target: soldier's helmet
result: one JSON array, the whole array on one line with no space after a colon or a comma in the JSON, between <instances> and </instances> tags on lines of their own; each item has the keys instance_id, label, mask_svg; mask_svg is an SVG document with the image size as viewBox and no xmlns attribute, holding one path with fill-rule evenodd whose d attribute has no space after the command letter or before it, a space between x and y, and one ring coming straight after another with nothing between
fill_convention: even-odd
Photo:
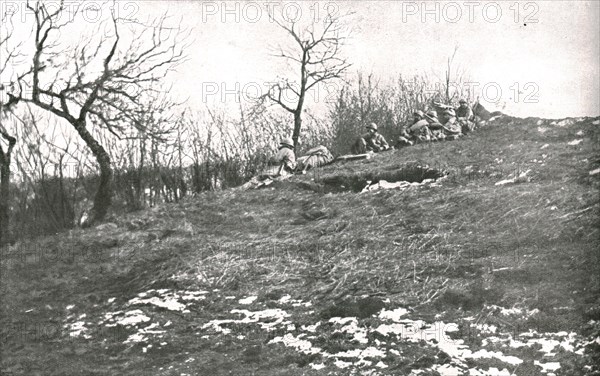
<instances>
[{"instance_id":1,"label":"soldier's helmet","mask_svg":"<svg viewBox=\"0 0 600 376\"><path fill-rule=\"evenodd\" d=\"M452 116L456 116L456 114L454 110L450 108L449 108L445 110L444 113L446 115Z\"/></svg>"},{"instance_id":2,"label":"soldier's helmet","mask_svg":"<svg viewBox=\"0 0 600 376\"><path fill-rule=\"evenodd\" d=\"M459 102L460 105L469 103L464 99L460 99Z\"/></svg>"},{"instance_id":3,"label":"soldier's helmet","mask_svg":"<svg viewBox=\"0 0 600 376\"><path fill-rule=\"evenodd\" d=\"M376 123L371 123L365 128L370 129L372 129L376 131L378 130L378 127Z\"/></svg>"},{"instance_id":4,"label":"soldier's helmet","mask_svg":"<svg viewBox=\"0 0 600 376\"><path fill-rule=\"evenodd\" d=\"M415 117L419 116L418 117L422 118L426 115L421 110L417 110L413 112L413 116Z\"/></svg>"},{"instance_id":5,"label":"soldier's helmet","mask_svg":"<svg viewBox=\"0 0 600 376\"><path fill-rule=\"evenodd\" d=\"M281 138L280 144L282 145L286 145L292 147L293 147L293 141L291 137L286 137L282 139Z\"/></svg>"},{"instance_id":6,"label":"soldier's helmet","mask_svg":"<svg viewBox=\"0 0 600 376\"><path fill-rule=\"evenodd\" d=\"M427 117L432 118L437 118L437 116L438 116L436 111L435 110L431 110L426 113Z\"/></svg>"}]
</instances>

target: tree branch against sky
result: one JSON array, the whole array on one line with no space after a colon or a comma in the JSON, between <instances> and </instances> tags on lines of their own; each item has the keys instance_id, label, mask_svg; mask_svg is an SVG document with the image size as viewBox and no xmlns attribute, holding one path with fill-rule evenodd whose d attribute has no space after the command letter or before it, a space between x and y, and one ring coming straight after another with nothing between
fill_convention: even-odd
<instances>
[{"instance_id":1,"label":"tree branch against sky","mask_svg":"<svg viewBox=\"0 0 600 376\"><path fill-rule=\"evenodd\" d=\"M140 112L144 105L155 100L161 93L160 85L168 73L186 60L184 52L190 32L179 27L169 27L166 14L147 22L131 21L124 23L111 10L110 19L99 24L97 32L83 35L80 39L73 42L68 40L68 27L78 18L68 14L69 10L63 2L49 9L44 2L27 2L27 9L34 15L33 38L26 42L34 48L30 68L18 76L17 99L30 103L65 120L71 125L93 154L99 166L100 178L92 211L92 222L103 218L111 204L112 190L112 171L110 156L90 130L89 123L96 125L118 137L125 135L132 129L143 130L145 125L140 121Z\"/></svg>"},{"instance_id":2,"label":"tree branch against sky","mask_svg":"<svg viewBox=\"0 0 600 376\"><path fill-rule=\"evenodd\" d=\"M295 148L298 144L302 125L302 113L304 106L307 92L323 82L342 78L351 65L342 55L341 50L348 38L349 30L343 22L350 14L341 15L329 14L321 23L314 22L304 27L291 20L280 19L271 13L270 17L288 36L289 44L284 47L279 46L279 52L273 55L288 61L291 72L297 72L297 80L292 80L281 78L271 86L263 98L271 101L293 115L294 119L294 125L292 137Z\"/></svg>"}]
</instances>

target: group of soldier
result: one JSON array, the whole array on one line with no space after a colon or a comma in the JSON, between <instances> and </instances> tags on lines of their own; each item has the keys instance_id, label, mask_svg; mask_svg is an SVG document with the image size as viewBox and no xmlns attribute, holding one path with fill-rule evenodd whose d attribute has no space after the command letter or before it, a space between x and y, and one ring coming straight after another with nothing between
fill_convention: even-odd
<instances>
[{"instance_id":1,"label":"group of soldier","mask_svg":"<svg viewBox=\"0 0 600 376\"><path fill-rule=\"evenodd\" d=\"M439 106L444 109L440 119L436 110L430 110L425 113L420 110L413 112L413 123L401 129L400 136L396 143L397 147L407 146L423 142L447 140L454 140L475 129L477 121L470 106L466 100L461 99L456 109L451 106ZM333 155L323 146L319 146L308 151L306 155L296 160L293 140L288 137L281 140L278 152L272 159L272 163L280 166L278 175L297 172L304 173L309 169L323 165L333 161ZM360 154L384 151L392 148L378 130L377 123L371 123L366 126L368 132L360 136L352 146L352 154Z\"/></svg>"},{"instance_id":2,"label":"group of soldier","mask_svg":"<svg viewBox=\"0 0 600 376\"><path fill-rule=\"evenodd\" d=\"M413 123L401 130L401 134L397 142L397 147L412 145L416 143L434 141L449 140L453 140L475 129L476 121L473 112L466 100L462 99L459 102L459 107L455 109L450 106L445 106L440 120L436 111L432 110L425 112L418 110L413 113ZM371 123L366 126L368 132L357 139L352 148L352 152L356 154L362 154L370 151L377 152L390 149L390 146L383 136L378 132L377 124Z\"/></svg>"}]
</instances>

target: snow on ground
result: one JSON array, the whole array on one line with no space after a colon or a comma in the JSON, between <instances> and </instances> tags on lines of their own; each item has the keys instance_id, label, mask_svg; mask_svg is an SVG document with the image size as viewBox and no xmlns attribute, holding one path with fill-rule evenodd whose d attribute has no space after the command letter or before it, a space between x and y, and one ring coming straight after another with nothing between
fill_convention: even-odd
<instances>
[{"instance_id":1,"label":"snow on ground","mask_svg":"<svg viewBox=\"0 0 600 376\"><path fill-rule=\"evenodd\" d=\"M509 369L513 369L523 363L523 359L516 355L519 351L531 354L531 348L536 348L540 358L534 362L543 373L549 374L561 368L561 363L553 360L558 351L566 351L579 356L583 355L584 346L595 344L593 340L587 342L579 335L572 332L540 333L533 331L514 333L503 332L494 325L479 323L467 316L462 323L483 337L480 348L472 349L461 339L452 339L452 333L458 332L460 327L458 323L440 321L429 322L411 319L409 310L403 307L384 309L372 317L379 325L365 324L357 317L334 317L325 322L318 321L301 325L294 323L288 310L311 306L309 302L292 299L288 294L277 300L280 308L266 308L255 295L238 299L237 304L244 306L252 305L252 309L231 308L228 312L231 317L206 321L200 328L198 335L199 340L208 339L212 336L231 335L242 341L245 337L236 332L236 327L254 325L265 331L281 330L286 333L275 337L267 343L274 346L282 345L303 354L321 355L310 367L316 370L331 366L342 369L353 368L377 370L389 367L383 360L400 356L407 346L423 345L444 352L450 359L443 364L434 364L425 371L435 371L442 375L511 375ZM173 329L173 323L169 320L161 326L159 322L152 322L147 309L162 309L189 314L190 304L206 299L208 291L176 291L162 289L144 291L128 301L127 305L136 309L107 312L99 323L107 327L122 326L135 329L123 342L130 344L142 344L144 353L153 345L164 346L164 334ZM539 311L516 307L486 306L485 311L500 317L515 317L526 318L536 315ZM72 314L65 326L73 336L89 339L85 313L76 317ZM344 340L344 351L329 352L313 343L318 336L335 336L338 332ZM469 367L475 360L492 359L506 363L506 369ZM235 304L235 300L222 297L226 301ZM412 375L418 375L420 370L413 370ZM310 317L314 312L302 311Z\"/></svg>"}]
</instances>

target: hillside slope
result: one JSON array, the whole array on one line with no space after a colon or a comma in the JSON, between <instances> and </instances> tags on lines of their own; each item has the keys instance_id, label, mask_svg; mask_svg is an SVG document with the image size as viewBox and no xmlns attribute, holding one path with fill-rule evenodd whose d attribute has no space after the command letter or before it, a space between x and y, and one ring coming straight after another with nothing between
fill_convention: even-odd
<instances>
[{"instance_id":1,"label":"hillside slope","mask_svg":"<svg viewBox=\"0 0 600 376\"><path fill-rule=\"evenodd\" d=\"M535 375L540 374L575 375L600 373L600 264L599 247L600 127L598 118L548 120L505 117L457 141L423 144L377 155L374 159L336 164L258 190L209 192L176 204L165 205L121 217L97 227L24 242L2 249L1 289L2 375L341 375ZM445 176L403 189L382 189L359 193L369 181L374 189L396 180L420 181Z\"/></svg>"}]
</instances>

